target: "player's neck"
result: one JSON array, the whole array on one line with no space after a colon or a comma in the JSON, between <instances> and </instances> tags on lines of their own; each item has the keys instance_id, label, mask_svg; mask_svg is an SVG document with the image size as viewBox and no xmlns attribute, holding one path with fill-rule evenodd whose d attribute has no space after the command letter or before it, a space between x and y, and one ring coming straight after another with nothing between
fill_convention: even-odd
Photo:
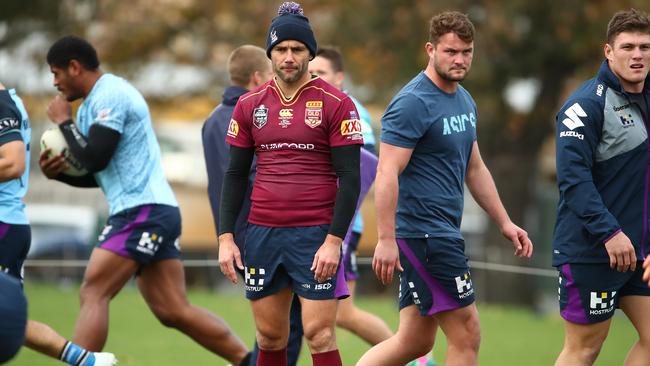
<instances>
[{"instance_id":1,"label":"player's neck","mask_svg":"<svg viewBox=\"0 0 650 366\"><path fill-rule=\"evenodd\" d=\"M455 93L458 87L458 81L453 81L447 80L441 77L435 70L431 65L428 65L424 72L427 77L440 89L445 92L451 94Z\"/></svg>"},{"instance_id":2,"label":"player's neck","mask_svg":"<svg viewBox=\"0 0 650 366\"><path fill-rule=\"evenodd\" d=\"M280 90L282 95L285 100L289 100L293 98L297 91L301 89L302 87L312 79L311 75L309 73L305 73L305 75L300 79L294 82L286 83L276 76L274 78L276 84Z\"/></svg>"},{"instance_id":3,"label":"player's neck","mask_svg":"<svg viewBox=\"0 0 650 366\"><path fill-rule=\"evenodd\" d=\"M84 98L88 96L96 84L99 79L104 73L99 69L92 71L88 71L84 76L82 83L82 87Z\"/></svg>"}]
</instances>

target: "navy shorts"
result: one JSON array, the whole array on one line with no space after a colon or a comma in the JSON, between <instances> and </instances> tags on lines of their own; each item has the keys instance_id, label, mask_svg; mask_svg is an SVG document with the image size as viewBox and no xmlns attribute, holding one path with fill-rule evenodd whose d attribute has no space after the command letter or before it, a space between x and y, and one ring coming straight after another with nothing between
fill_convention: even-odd
<instances>
[{"instance_id":1,"label":"navy shorts","mask_svg":"<svg viewBox=\"0 0 650 366\"><path fill-rule=\"evenodd\" d=\"M340 264L336 276L322 283L317 282L314 278L314 273L310 270L315 254L324 241L328 231L328 225L322 225L303 227L269 227L250 224L247 230L243 258L245 266L245 279L246 297L252 300L262 298L273 294L286 287L290 287L294 293L303 298L314 300L340 299L349 296L349 293Z\"/></svg>"},{"instance_id":2,"label":"navy shorts","mask_svg":"<svg viewBox=\"0 0 650 366\"><path fill-rule=\"evenodd\" d=\"M178 207L163 205L142 205L127 209L109 217L107 223L99 237L97 247L108 250L121 256L130 258L142 265L170 258L180 258L180 251L179 240L181 232L181 219Z\"/></svg>"},{"instance_id":3,"label":"navy shorts","mask_svg":"<svg viewBox=\"0 0 650 366\"><path fill-rule=\"evenodd\" d=\"M400 310L415 303L422 316L430 316L443 311L451 310L467 306L474 302L474 292L467 258L464 252L464 240L455 238L437 237L439 238L418 239L410 238L397 240L400 254L400 261L404 270L400 275L400 287L399 302Z\"/></svg>"},{"instance_id":4,"label":"navy shorts","mask_svg":"<svg viewBox=\"0 0 650 366\"><path fill-rule=\"evenodd\" d=\"M31 230L29 225L21 225L9 224L0 222L0 271L7 273L21 281L23 280L23 264L29 250L31 241Z\"/></svg>"},{"instance_id":5,"label":"navy shorts","mask_svg":"<svg viewBox=\"0 0 650 366\"><path fill-rule=\"evenodd\" d=\"M350 241L344 247L343 256L344 276L346 281L356 281L359 277L359 272L358 270L356 253L359 243L361 235L360 233L352 232L350 236Z\"/></svg>"},{"instance_id":6,"label":"navy shorts","mask_svg":"<svg viewBox=\"0 0 650 366\"><path fill-rule=\"evenodd\" d=\"M3 273L0 273L0 364L7 362L15 356L24 343L25 337L27 318L27 303L19 281Z\"/></svg>"},{"instance_id":7,"label":"navy shorts","mask_svg":"<svg viewBox=\"0 0 650 366\"><path fill-rule=\"evenodd\" d=\"M642 262L637 262L637 269L633 272L619 272L610 268L609 263L585 264L565 264L559 267L559 296L560 314L564 319L573 323L584 324L591 324L601 322L611 318L619 304L620 297L633 295L644 296L650 296L650 288L642 279Z\"/></svg>"}]
</instances>

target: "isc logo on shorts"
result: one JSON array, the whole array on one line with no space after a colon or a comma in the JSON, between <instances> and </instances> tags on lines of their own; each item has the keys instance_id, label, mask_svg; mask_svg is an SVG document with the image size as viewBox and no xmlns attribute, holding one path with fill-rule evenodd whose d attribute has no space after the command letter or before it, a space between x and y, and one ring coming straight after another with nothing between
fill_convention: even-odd
<instances>
[{"instance_id":1,"label":"isc logo on shorts","mask_svg":"<svg viewBox=\"0 0 650 366\"><path fill-rule=\"evenodd\" d=\"M615 291L610 292L604 291L606 292L590 292L590 315L599 315L608 313L614 310L615 296L617 292Z\"/></svg>"},{"instance_id":2,"label":"isc logo on shorts","mask_svg":"<svg viewBox=\"0 0 650 366\"><path fill-rule=\"evenodd\" d=\"M136 250L149 255L152 255L156 253L158 249L160 244L162 243L163 237L158 235L155 233L143 232L141 237L136 248Z\"/></svg>"},{"instance_id":3,"label":"isc logo on shorts","mask_svg":"<svg viewBox=\"0 0 650 366\"><path fill-rule=\"evenodd\" d=\"M247 291L253 291L258 292L262 290L264 285L265 269L263 268L245 267L245 286Z\"/></svg>"}]
</instances>

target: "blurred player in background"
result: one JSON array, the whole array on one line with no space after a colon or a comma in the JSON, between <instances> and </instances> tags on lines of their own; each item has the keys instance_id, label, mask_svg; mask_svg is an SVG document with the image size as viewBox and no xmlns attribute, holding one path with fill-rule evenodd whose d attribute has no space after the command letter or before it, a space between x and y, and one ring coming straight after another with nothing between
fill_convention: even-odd
<instances>
[{"instance_id":1,"label":"blurred player in background","mask_svg":"<svg viewBox=\"0 0 650 366\"><path fill-rule=\"evenodd\" d=\"M350 297L339 301L337 316L337 325L356 334L370 344L374 345L388 338L393 334L387 324L380 318L355 306L353 300L357 280L359 276L356 261L356 252L361 234L358 224L361 218L360 205L375 179L377 159L362 153L361 158L361 183L360 200L355 213L355 220L343 242L343 260L347 285L350 292ZM322 47L318 49L316 56L309 64L309 72L313 75L317 75L325 81L340 90L344 91L343 86L345 76L342 55L335 47ZM357 109L362 126L364 142L363 149L368 152L374 153L375 149L373 136L369 113L359 102L347 93Z\"/></svg>"},{"instance_id":2,"label":"blurred player in background","mask_svg":"<svg viewBox=\"0 0 650 366\"><path fill-rule=\"evenodd\" d=\"M391 281L395 270L400 271L400 323L397 334L368 351L357 364L362 366L401 365L430 352L439 326L447 338L447 365L477 365L480 340L480 327L467 258L464 252L465 244L460 230L465 183L475 199L497 224L505 237L513 243L516 256L531 257L533 248L526 232L512 222L501 202L493 180L481 157L477 142L476 128L477 116L476 105L469 93L459 84L469 72L473 56L474 26L466 15L456 12L445 12L431 18L429 40L425 46L429 59L426 69L415 77L396 95L383 116L379 164L375 190L379 239L373 259L373 268L378 278L386 284Z\"/></svg>"},{"instance_id":3,"label":"blurred player in background","mask_svg":"<svg viewBox=\"0 0 650 366\"><path fill-rule=\"evenodd\" d=\"M153 131L148 106L142 95L125 80L114 75L101 71L95 49L84 39L67 35L54 43L48 51L47 61L54 76L54 86L63 94L52 99L47 112L50 120L59 126L73 155L89 173L75 178L62 173L66 163L61 155L49 156L49 148L43 151L40 158L40 167L46 176L77 187L100 187L108 201L110 217L89 260L80 292L81 307L75 330L75 341L91 350L101 350L107 340L109 302L134 274L140 292L153 313L164 325L178 329L209 350L236 365L247 364L248 351L245 346L232 332L225 322L206 310L192 305L187 301L183 266L180 260L181 217L174 194L163 173L160 158L160 149ZM72 121L70 101L84 98L77 114L77 125Z\"/></svg>"},{"instance_id":4,"label":"blurred player in background","mask_svg":"<svg viewBox=\"0 0 650 366\"><path fill-rule=\"evenodd\" d=\"M270 62L266 55L265 50L259 47L251 45L245 45L237 48L230 54L227 67L232 85L225 89L222 101L209 116L202 127L202 139L208 177L208 191L215 227L218 227L218 212L221 201L221 193L225 174L228 166L229 156L229 148L226 142L226 135L233 111L239 97L251 90L257 88L270 80L273 74ZM303 336L299 298L295 295L291 306L290 325L290 331L287 350L289 366L295 366L298 360ZM254 158L251 168L243 206L235 224L234 235L235 242L239 247L240 253L244 250L248 216L250 211L250 198L256 170L256 163ZM250 361L250 365L255 366L259 349L256 342Z\"/></svg>"},{"instance_id":5,"label":"blurred player in background","mask_svg":"<svg viewBox=\"0 0 650 366\"><path fill-rule=\"evenodd\" d=\"M25 340L26 327L27 321L27 302L23 293L21 283L16 279L0 271L0 311L0 364L3 364L11 360L18 352L22 346Z\"/></svg>"},{"instance_id":6,"label":"blurred player in background","mask_svg":"<svg viewBox=\"0 0 650 366\"><path fill-rule=\"evenodd\" d=\"M289 311L294 292L300 297L305 337L310 348L314 365L331 366L342 365L335 338L336 299L347 295L347 288L339 265L342 241L353 217L359 191L359 151L363 141L360 124L354 104L346 95L319 78L312 78L308 71L309 61L315 56L317 45L309 22L298 3L285 2L271 23L267 37L267 55L271 60L275 76L273 80L242 96L237 103L228 130L227 142L231 145L229 167L225 177L219 219L219 259L222 272L233 282L237 281L235 266L246 271L245 285L247 298L251 299L260 351L257 365L286 365L286 350L289 331ZM234 241L233 233L243 199L254 154L257 154L257 171L251 197L252 204L243 257Z\"/></svg>"},{"instance_id":7,"label":"blurred player in background","mask_svg":"<svg viewBox=\"0 0 650 366\"><path fill-rule=\"evenodd\" d=\"M28 116L21 99L13 89L8 90L0 83L0 271L7 273L19 280L22 285L23 278L23 264L31 244L31 232L28 219L24 211L23 199L28 187L30 150L31 146L31 128ZM36 321L28 320L24 335L25 345L34 350L72 365L83 366L108 366L116 363L115 355L108 353L96 353L90 352L64 338L47 325Z\"/></svg>"},{"instance_id":8,"label":"blurred player in background","mask_svg":"<svg viewBox=\"0 0 650 366\"><path fill-rule=\"evenodd\" d=\"M648 365L650 361L650 318L646 315L650 305L650 288L643 282L640 262L649 254L648 231L650 152L648 141L650 86L650 19L647 13L631 10L617 12L609 21L603 61L596 77L585 82L565 102L556 117L556 153L557 177L560 194L553 244L553 265L559 269L559 297L560 313L565 321L565 343L555 365L590 365L594 363L606 338L616 308L623 310L638 332L639 338L627 355L624 365Z\"/></svg>"}]
</instances>

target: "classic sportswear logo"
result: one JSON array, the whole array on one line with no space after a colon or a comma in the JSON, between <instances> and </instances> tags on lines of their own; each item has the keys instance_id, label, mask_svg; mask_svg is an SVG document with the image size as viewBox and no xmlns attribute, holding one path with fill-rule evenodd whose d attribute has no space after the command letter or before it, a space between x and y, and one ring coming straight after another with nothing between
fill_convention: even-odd
<instances>
[{"instance_id":1,"label":"classic sportswear logo","mask_svg":"<svg viewBox=\"0 0 650 366\"><path fill-rule=\"evenodd\" d=\"M579 103L575 103L564 112L567 117L562 122L565 126L571 130L573 130L579 127L583 127L585 125L580 118L583 117L587 117L586 113L580 105Z\"/></svg>"},{"instance_id":2,"label":"classic sportswear logo","mask_svg":"<svg viewBox=\"0 0 650 366\"><path fill-rule=\"evenodd\" d=\"M271 33L270 35L271 43L273 43L277 41L277 39L278 39L276 30L274 29Z\"/></svg>"}]
</instances>

